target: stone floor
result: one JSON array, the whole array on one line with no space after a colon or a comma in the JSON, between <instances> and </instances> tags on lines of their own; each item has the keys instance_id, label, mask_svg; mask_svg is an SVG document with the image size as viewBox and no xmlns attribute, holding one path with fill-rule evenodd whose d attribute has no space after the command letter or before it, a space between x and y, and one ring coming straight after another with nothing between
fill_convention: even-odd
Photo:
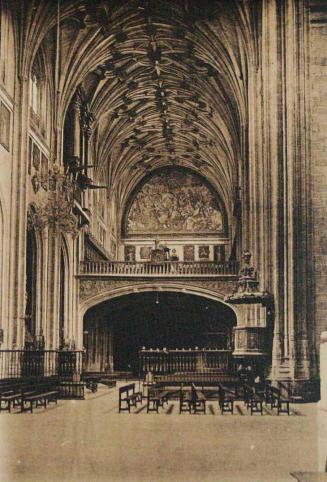
<instances>
[{"instance_id":1,"label":"stone floor","mask_svg":"<svg viewBox=\"0 0 327 482\"><path fill-rule=\"evenodd\" d=\"M118 390L102 386L95 394L88 393L85 401L59 401L57 406L51 404L46 410L39 408L32 414L8 414L3 411L0 415L0 481L49 482L103 482L169 482L284 482L295 480L288 474L293 471L317 471L317 428L315 404L293 405L290 416L282 415L278 416L267 408L264 415L249 415L241 402L237 402L237 409L234 415L227 414L221 415L216 402L208 403L207 415L178 414L178 405L173 402L158 414L146 414L145 405L130 413L118 413Z\"/></svg>"}]
</instances>

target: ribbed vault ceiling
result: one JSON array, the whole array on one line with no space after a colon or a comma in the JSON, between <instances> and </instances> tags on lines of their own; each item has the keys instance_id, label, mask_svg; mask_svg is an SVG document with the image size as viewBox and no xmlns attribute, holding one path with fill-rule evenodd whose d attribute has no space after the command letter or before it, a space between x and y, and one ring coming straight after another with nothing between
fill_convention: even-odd
<instances>
[{"instance_id":1,"label":"ribbed vault ceiling","mask_svg":"<svg viewBox=\"0 0 327 482\"><path fill-rule=\"evenodd\" d=\"M153 170L166 165L182 165L201 172L219 191L228 208L239 181L242 161L242 131L247 122L247 85L249 67L255 63L256 37L255 32L256 2L239 0L196 1L192 0L153 0L62 2L61 39L64 54L61 61L61 82L62 104L67 107L77 86L82 85L94 117L94 144L98 175L103 171L110 189L114 189L123 204L140 179Z\"/></svg>"}]
</instances>

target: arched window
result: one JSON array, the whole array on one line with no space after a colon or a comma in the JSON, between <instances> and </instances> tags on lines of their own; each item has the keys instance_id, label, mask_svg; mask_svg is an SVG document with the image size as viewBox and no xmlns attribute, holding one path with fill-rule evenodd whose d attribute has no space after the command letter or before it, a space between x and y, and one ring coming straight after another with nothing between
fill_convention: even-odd
<instances>
[{"instance_id":1,"label":"arched window","mask_svg":"<svg viewBox=\"0 0 327 482\"><path fill-rule=\"evenodd\" d=\"M35 59L30 73L29 84L29 99L30 113L31 127L39 134L47 138L49 135L49 129L48 129L50 121L49 101L50 97L49 83L47 77L45 63L43 56L42 51L39 51Z\"/></svg>"},{"instance_id":2,"label":"arched window","mask_svg":"<svg viewBox=\"0 0 327 482\"><path fill-rule=\"evenodd\" d=\"M15 44L14 21L14 15L12 5L13 2L6 0L0 0L0 83L4 86L6 91L13 97L14 96L15 80L16 53ZM9 51L12 55L7 55Z\"/></svg>"}]
</instances>

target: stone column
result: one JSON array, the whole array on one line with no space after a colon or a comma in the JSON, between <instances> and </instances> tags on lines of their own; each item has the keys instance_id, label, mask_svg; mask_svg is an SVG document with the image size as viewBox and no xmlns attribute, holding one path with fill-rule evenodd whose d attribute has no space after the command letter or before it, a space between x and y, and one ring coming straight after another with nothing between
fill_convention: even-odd
<instances>
[{"instance_id":1,"label":"stone column","mask_svg":"<svg viewBox=\"0 0 327 482\"><path fill-rule=\"evenodd\" d=\"M291 236L286 227L288 205L285 199L285 192L288 193L286 174L286 155L284 145L284 130L286 129L283 109L285 101L285 67L283 59L283 9L276 1L264 0L262 14L261 70L262 78L262 107L257 107L262 119L262 127L257 127L262 136L258 140L261 151L257 154L262 157L262 161L258 156L258 162L262 163L261 177L266 181L269 197L265 199L265 210L263 214L267 219L265 231L261 229L262 240L258 243L261 248L259 260L269 266L269 275L262 278L267 282L265 288L272 292L275 300L274 315L274 328L272 354L272 371L276 377L284 358L288 356L288 326L291 314L288 316L289 307L287 285L292 283L286 262L290 259L287 255L289 240ZM258 264L258 269L268 275L268 268Z\"/></svg>"},{"instance_id":2,"label":"stone column","mask_svg":"<svg viewBox=\"0 0 327 482\"><path fill-rule=\"evenodd\" d=\"M272 370L273 378L283 377L295 382L309 379L311 370L309 353L312 352L309 320L313 319L310 309L310 253L309 210L310 202L308 188L310 177L308 158L308 130L306 127L308 114L308 103L306 97L308 92L306 64L308 63L307 51L307 15L304 0L287 0L280 2L273 0L263 0L261 54L262 95L256 95L262 106L254 99L256 110L252 113L257 121L257 146L252 128L252 144L252 157L256 156L257 167L254 171L257 184L257 205L252 208L259 210L257 216L258 223L252 222L253 240L256 236L255 228L259 234L252 246L260 276L265 288L274 295L274 331L272 361ZM251 184L256 185L254 179Z\"/></svg>"},{"instance_id":3,"label":"stone column","mask_svg":"<svg viewBox=\"0 0 327 482\"><path fill-rule=\"evenodd\" d=\"M48 267L49 258L48 253L49 243L48 234L49 236L48 228L45 228L42 233L43 237L43 263L42 272L41 303L41 329L44 337L45 343L45 347L48 348L49 338L49 327L48 325L49 321L47 317L48 297L48 293L47 289L48 283L48 276L49 272Z\"/></svg>"},{"instance_id":4,"label":"stone column","mask_svg":"<svg viewBox=\"0 0 327 482\"><path fill-rule=\"evenodd\" d=\"M60 263L60 249L61 245L60 232L55 226L50 228L48 242L48 252L49 256L48 263L48 298L47 309L49 349L56 349L59 345L59 301Z\"/></svg>"},{"instance_id":5,"label":"stone column","mask_svg":"<svg viewBox=\"0 0 327 482\"><path fill-rule=\"evenodd\" d=\"M8 296L8 318L10 321L8 328L8 348L22 348L24 341L25 303L25 281L26 277L25 273L27 204L27 187L28 144L29 106L29 77L21 76L18 83L14 114L13 127L14 138L13 143L13 158L14 162L12 171L10 232L8 236L10 240L10 247L9 251L10 259L10 277L9 281L10 285Z\"/></svg>"}]
</instances>

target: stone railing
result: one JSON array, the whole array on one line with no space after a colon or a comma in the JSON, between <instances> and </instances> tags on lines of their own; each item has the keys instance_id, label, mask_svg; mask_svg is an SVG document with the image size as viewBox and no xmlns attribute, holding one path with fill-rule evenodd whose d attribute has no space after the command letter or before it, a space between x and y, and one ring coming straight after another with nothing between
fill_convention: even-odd
<instances>
[{"instance_id":1,"label":"stone railing","mask_svg":"<svg viewBox=\"0 0 327 482\"><path fill-rule=\"evenodd\" d=\"M80 267L80 275L118 276L137 277L182 277L199 276L203 277L234 276L238 275L239 267L239 263L234 261L222 263L208 262L188 262L170 261L159 263L142 262L100 261L83 261Z\"/></svg>"}]
</instances>

